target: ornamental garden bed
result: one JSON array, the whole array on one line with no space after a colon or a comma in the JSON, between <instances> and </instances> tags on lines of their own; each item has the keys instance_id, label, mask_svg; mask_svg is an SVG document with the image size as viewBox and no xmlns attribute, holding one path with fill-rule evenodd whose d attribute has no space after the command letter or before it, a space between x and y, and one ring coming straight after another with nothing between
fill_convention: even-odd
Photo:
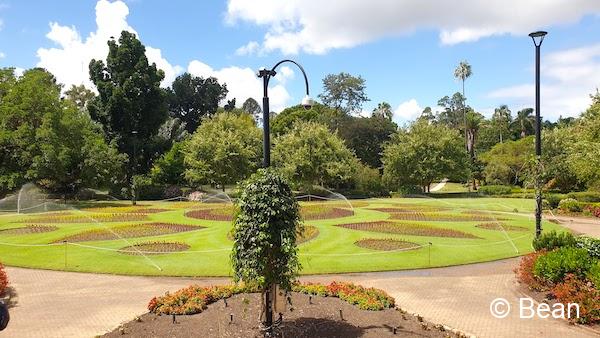
<instances>
[{"instance_id":1,"label":"ornamental garden bed","mask_svg":"<svg viewBox=\"0 0 600 338\"><path fill-rule=\"evenodd\" d=\"M61 242L65 241L70 242L96 241L105 240L113 240L121 238L128 238L147 237L199 230L205 227L199 226L182 224L164 223L156 222L154 223L136 224L116 227L108 229L102 228L90 230L69 236L55 242Z\"/></svg>"},{"instance_id":2,"label":"ornamental garden bed","mask_svg":"<svg viewBox=\"0 0 600 338\"><path fill-rule=\"evenodd\" d=\"M209 220L216 221L232 221L233 218L234 208L233 206L225 206L227 207L213 208L209 208L193 210L186 212L184 216L199 219Z\"/></svg>"},{"instance_id":3,"label":"ornamental garden bed","mask_svg":"<svg viewBox=\"0 0 600 338\"><path fill-rule=\"evenodd\" d=\"M147 214L133 213L100 213L96 214L82 214L60 215L52 215L36 217L26 220L33 223L93 223L97 222L101 223L106 222L119 222L138 221L142 221L147 218Z\"/></svg>"},{"instance_id":4,"label":"ornamental garden bed","mask_svg":"<svg viewBox=\"0 0 600 338\"><path fill-rule=\"evenodd\" d=\"M278 331L281 337L310 338L317 337L383 337L387 336L410 337L447 337L450 333L441 326L426 322L419 316L410 315L394 308L394 300L381 290L369 289L346 283L333 283L329 285L311 285L296 286L290 296L291 303L283 314L283 321ZM262 337L258 316L261 312L261 299L259 293L248 293L255 289L230 287L192 287L183 289L165 297L152 299L149 307L152 312L142 316L105 335L105 337L194 337ZM197 302L199 306L186 309L196 308L193 315L176 315L174 324L172 315L160 315L156 313L167 314L164 301L185 305L167 309L171 311L182 311L189 302ZM360 309L370 303L378 305L370 310Z\"/></svg>"},{"instance_id":5,"label":"ornamental garden bed","mask_svg":"<svg viewBox=\"0 0 600 338\"><path fill-rule=\"evenodd\" d=\"M309 225L305 225L304 224L302 233L298 234L296 240L296 244L301 244L309 241L319 236L319 231L317 227ZM227 236L228 240L232 241L234 240L232 232L228 232Z\"/></svg>"},{"instance_id":6,"label":"ornamental garden bed","mask_svg":"<svg viewBox=\"0 0 600 338\"><path fill-rule=\"evenodd\" d=\"M125 247L119 250L120 253L132 255L155 255L176 252L180 252L188 250L191 247L187 244L179 242L144 242Z\"/></svg>"},{"instance_id":7,"label":"ornamental garden bed","mask_svg":"<svg viewBox=\"0 0 600 338\"><path fill-rule=\"evenodd\" d=\"M356 245L360 247L375 250L383 251L406 250L417 249L421 247L419 244L407 241L392 239L379 239L367 238L355 242L355 246Z\"/></svg>"},{"instance_id":8,"label":"ornamental garden bed","mask_svg":"<svg viewBox=\"0 0 600 338\"><path fill-rule=\"evenodd\" d=\"M0 235L21 235L41 233L45 233L54 231L59 228L55 226L35 225L27 225L22 227L3 229L0 230Z\"/></svg>"},{"instance_id":9,"label":"ornamental garden bed","mask_svg":"<svg viewBox=\"0 0 600 338\"><path fill-rule=\"evenodd\" d=\"M472 221L486 221L505 220L490 216L472 214L470 215L461 214L457 215L453 214L437 213L411 212L402 212L400 213L392 213L390 218L399 220L422 221L447 221L451 222Z\"/></svg>"},{"instance_id":10,"label":"ornamental garden bed","mask_svg":"<svg viewBox=\"0 0 600 338\"><path fill-rule=\"evenodd\" d=\"M301 207L301 215L304 220L317 220L332 219L344 217L353 216L355 211L348 209L342 208L329 205L307 205Z\"/></svg>"},{"instance_id":11,"label":"ornamental garden bed","mask_svg":"<svg viewBox=\"0 0 600 338\"><path fill-rule=\"evenodd\" d=\"M529 229L525 227L509 225L503 223L493 222L487 222L485 223L481 223L476 225L476 227L483 229L489 230L506 231L529 231Z\"/></svg>"},{"instance_id":12,"label":"ornamental garden bed","mask_svg":"<svg viewBox=\"0 0 600 338\"><path fill-rule=\"evenodd\" d=\"M375 221L371 222L364 222L334 225L348 229L385 233L409 235L421 236L444 237L457 238L478 239L479 237L469 233L453 229L436 227L425 224L420 224L402 223L386 221Z\"/></svg>"}]
</instances>

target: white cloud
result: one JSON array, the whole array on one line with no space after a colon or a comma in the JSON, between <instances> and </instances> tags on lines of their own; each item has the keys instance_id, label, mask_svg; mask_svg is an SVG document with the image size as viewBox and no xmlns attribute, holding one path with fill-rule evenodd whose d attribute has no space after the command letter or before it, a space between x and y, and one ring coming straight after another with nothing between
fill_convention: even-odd
<instances>
[{"instance_id":1,"label":"white cloud","mask_svg":"<svg viewBox=\"0 0 600 338\"><path fill-rule=\"evenodd\" d=\"M36 52L39 59L37 66L46 68L56 76L59 82L64 83L66 88L73 84L84 84L93 89L93 85L89 79L88 68L89 62L93 59L105 59L108 52L107 42L111 37L118 38L123 30L138 34L126 21L129 11L126 4L121 1L110 2L106 0L99 0L95 6L97 27L95 32L90 33L84 41L75 26L63 26L55 22L50 23L50 32L45 36L59 46L55 48L41 48ZM146 54L150 62L156 63L158 68L162 69L165 73L165 78L162 83L163 86L169 85L181 71L181 67L171 65L162 55L159 49L147 46Z\"/></svg>"},{"instance_id":2,"label":"white cloud","mask_svg":"<svg viewBox=\"0 0 600 338\"><path fill-rule=\"evenodd\" d=\"M394 110L393 115L393 120L396 122L403 122L412 120L418 117L422 113L423 109L414 98L407 101L403 102Z\"/></svg>"},{"instance_id":3,"label":"white cloud","mask_svg":"<svg viewBox=\"0 0 600 338\"><path fill-rule=\"evenodd\" d=\"M600 43L588 47L576 48L555 52L542 56L541 73L541 114L546 119L554 120L560 116L576 116L587 108L591 102L589 95L594 92L596 88L600 87ZM535 102L535 90L532 73L532 83L515 85L498 89L487 95L492 98L508 99L520 108L527 107L533 107Z\"/></svg>"},{"instance_id":4,"label":"white cloud","mask_svg":"<svg viewBox=\"0 0 600 338\"><path fill-rule=\"evenodd\" d=\"M226 83L229 91L225 100L230 100L236 97L236 103L239 108L246 99L252 97L258 102L262 102L263 90L262 79L258 78L255 70L248 68L242 68L235 66L227 67L217 70L202 62L197 60L192 60L188 67L188 72L195 76L210 77L216 77L220 83ZM293 76L293 71L287 67L282 67L279 71L275 78L275 85L272 81L269 88L270 108L271 111L279 112L287 106L290 96L283 84L285 80Z\"/></svg>"},{"instance_id":5,"label":"white cloud","mask_svg":"<svg viewBox=\"0 0 600 338\"><path fill-rule=\"evenodd\" d=\"M262 43L265 51L279 50L286 54L295 54L301 51L309 53L321 54L336 48L347 48L389 36L408 34L418 29L435 29L440 31L440 39L443 44L453 44L473 41L494 35L509 34L523 36L532 31L549 26L576 22L587 14L600 14L600 0L554 0L550 1L494 0L483 1L477 0L450 1L428 0L373 0L369 1L359 0L332 1L312 0L257 0L253 1L241 0L229 0L226 17L226 23L234 24L238 21L250 22L268 28ZM239 48L245 51L251 43Z\"/></svg>"},{"instance_id":6,"label":"white cloud","mask_svg":"<svg viewBox=\"0 0 600 338\"><path fill-rule=\"evenodd\" d=\"M236 55L244 56L245 55L250 55L254 54L258 51L259 47L260 46L258 42L254 41L250 41L245 45L238 48L235 52Z\"/></svg>"},{"instance_id":7,"label":"white cloud","mask_svg":"<svg viewBox=\"0 0 600 338\"><path fill-rule=\"evenodd\" d=\"M6 55L4 54L6 53L0 52L0 59L5 58Z\"/></svg>"},{"instance_id":8,"label":"white cloud","mask_svg":"<svg viewBox=\"0 0 600 338\"><path fill-rule=\"evenodd\" d=\"M0 32L2 30L4 25L4 22L1 18L0 20Z\"/></svg>"}]
</instances>

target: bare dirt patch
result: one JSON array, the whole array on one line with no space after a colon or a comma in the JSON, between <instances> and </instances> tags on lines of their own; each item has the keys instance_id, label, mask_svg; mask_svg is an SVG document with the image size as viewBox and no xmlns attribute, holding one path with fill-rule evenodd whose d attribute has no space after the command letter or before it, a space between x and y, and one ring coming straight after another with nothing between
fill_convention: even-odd
<instances>
[{"instance_id":1,"label":"bare dirt patch","mask_svg":"<svg viewBox=\"0 0 600 338\"><path fill-rule=\"evenodd\" d=\"M445 228L440 228L424 224L399 223L387 221L376 221L372 222L365 222L334 225L336 226L354 230L370 231L373 232L399 234L421 236L443 237L476 239L480 237L464 232L457 230Z\"/></svg>"},{"instance_id":2,"label":"bare dirt patch","mask_svg":"<svg viewBox=\"0 0 600 338\"><path fill-rule=\"evenodd\" d=\"M312 296L296 293L291 293L292 304L284 314L279 337L310 338L320 337L337 338L356 338L360 337L375 338L391 336L396 337L446 337L451 333L442 331L441 327L424 321L420 318L392 309L377 311L362 310L337 298ZM104 337L201 337L205 338L256 337L263 337L259 327L258 316L261 312L260 294L239 294L227 299L227 307L223 301L212 304L200 314L185 316L176 316L174 324L172 316L160 316L153 314L146 314L105 335ZM393 335L394 326L397 333ZM341 310L343 319L340 317Z\"/></svg>"},{"instance_id":3,"label":"bare dirt patch","mask_svg":"<svg viewBox=\"0 0 600 338\"><path fill-rule=\"evenodd\" d=\"M393 239L377 239L367 238L355 242L355 246L356 245L360 247L374 250L385 251L416 249L421 247L419 244L411 242Z\"/></svg>"},{"instance_id":4,"label":"bare dirt patch","mask_svg":"<svg viewBox=\"0 0 600 338\"><path fill-rule=\"evenodd\" d=\"M23 227L4 229L0 230L0 234L5 235L23 235L28 234L45 233L57 230L59 228L55 226L35 225L27 225Z\"/></svg>"},{"instance_id":5,"label":"bare dirt patch","mask_svg":"<svg viewBox=\"0 0 600 338\"><path fill-rule=\"evenodd\" d=\"M136 224L116 227L108 229L104 228L100 228L86 231L66 237L56 242L61 242L65 241L72 242L94 241L107 240L113 240L121 238L129 238L146 237L170 234L198 230L205 228L201 226L156 222L154 223Z\"/></svg>"},{"instance_id":6,"label":"bare dirt patch","mask_svg":"<svg viewBox=\"0 0 600 338\"><path fill-rule=\"evenodd\" d=\"M144 242L125 247L119 250L120 253L131 255L142 255L140 254L155 255L176 252L180 252L188 250L191 247L187 244L179 242Z\"/></svg>"}]
</instances>

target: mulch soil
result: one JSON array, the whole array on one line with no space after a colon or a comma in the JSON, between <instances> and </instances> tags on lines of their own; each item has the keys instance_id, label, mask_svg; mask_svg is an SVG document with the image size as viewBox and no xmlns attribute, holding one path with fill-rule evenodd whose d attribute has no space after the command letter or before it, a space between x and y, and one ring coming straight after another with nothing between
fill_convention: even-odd
<instances>
[{"instance_id":1,"label":"mulch soil","mask_svg":"<svg viewBox=\"0 0 600 338\"><path fill-rule=\"evenodd\" d=\"M378 311L370 311L362 310L337 298L312 296L312 304L309 303L309 295L292 293L293 312L289 304L283 316L283 321L278 331L278 337L311 338L319 337L336 338L345 338L364 337L369 338L392 337L443 337L454 336L451 332L443 331L443 327L422 321L412 315L393 309ZM223 301L212 304L200 314L175 317L175 324L172 316L150 314L146 314L104 335L103 337L192 337L215 338L248 337L263 337L259 323L259 315L261 311L260 294L240 294L227 299L227 307ZM341 309L343 319L339 318ZM392 333L396 326L396 335Z\"/></svg>"}]
</instances>

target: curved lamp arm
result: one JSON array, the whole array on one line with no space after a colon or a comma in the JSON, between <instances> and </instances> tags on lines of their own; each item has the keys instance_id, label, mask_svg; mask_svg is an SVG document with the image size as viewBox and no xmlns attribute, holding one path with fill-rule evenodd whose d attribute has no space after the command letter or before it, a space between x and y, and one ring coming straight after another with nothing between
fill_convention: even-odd
<instances>
[{"instance_id":1,"label":"curved lamp arm","mask_svg":"<svg viewBox=\"0 0 600 338\"><path fill-rule=\"evenodd\" d=\"M284 60L280 61L270 70L262 69L258 71L258 77L266 77L266 81L264 83L264 97L268 96L267 93L267 89L270 78L276 75L276 68L282 64L287 62L295 64L301 71L303 75L305 81L306 91L306 95L309 96L309 86L308 79L306 73L304 69L300 64L293 60L289 59Z\"/></svg>"}]
</instances>

